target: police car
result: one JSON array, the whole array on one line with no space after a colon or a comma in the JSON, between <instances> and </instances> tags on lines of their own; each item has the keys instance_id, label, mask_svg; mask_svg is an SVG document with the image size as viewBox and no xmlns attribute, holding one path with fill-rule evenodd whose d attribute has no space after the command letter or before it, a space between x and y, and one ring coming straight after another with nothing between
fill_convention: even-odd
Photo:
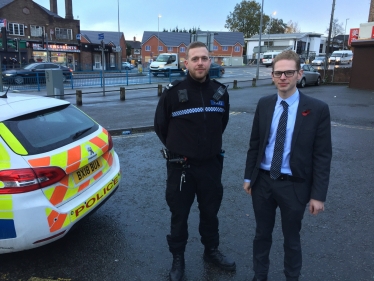
<instances>
[{"instance_id":1,"label":"police car","mask_svg":"<svg viewBox=\"0 0 374 281\"><path fill-rule=\"evenodd\" d=\"M0 254L35 248L52 242L65 236L74 225L97 208L117 190L121 177L119 159L113 148L112 138L106 130L78 109L66 101L52 98L28 95L0 92Z\"/></svg>"}]
</instances>

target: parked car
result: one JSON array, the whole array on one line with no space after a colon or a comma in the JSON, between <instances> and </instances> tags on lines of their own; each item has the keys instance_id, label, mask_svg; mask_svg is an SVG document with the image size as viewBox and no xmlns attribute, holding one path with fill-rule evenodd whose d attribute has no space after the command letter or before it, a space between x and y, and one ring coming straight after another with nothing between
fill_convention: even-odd
<instances>
[{"instance_id":1,"label":"parked car","mask_svg":"<svg viewBox=\"0 0 374 281\"><path fill-rule=\"evenodd\" d=\"M118 188L121 177L119 159L113 148L113 142L109 132L67 101L58 99L15 93L5 95L0 91L0 250L0 254L20 251L37 247L53 242L63 237L78 223L85 217L97 210Z\"/></svg>"},{"instance_id":2,"label":"parked car","mask_svg":"<svg viewBox=\"0 0 374 281\"><path fill-rule=\"evenodd\" d=\"M312 66L308 64L301 64L301 69L303 70L303 74L301 79L297 81L297 86L303 88L307 85L315 85L319 86L321 83L321 76L319 72Z\"/></svg>"},{"instance_id":3,"label":"parked car","mask_svg":"<svg viewBox=\"0 0 374 281\"><path fill-rule=\"evenodd\" d=\"M217 76L217 72L218 73L218 77L222 77L225 73L225 68L222 66L216 63L211 63L210 70L210 74L211 72L212 76Z\"/></svg>"},{"instance_id":4,"label":"parked car","mask_svg":"<svg viewBox=\"0 0 374 281\"><path fill-rule=\"evenodd\" d=\"M345 50L341 51L334 51L331 55L328 61L329 61L329 64L349 64L352 62L353 52L350 50Z\"/></svg>"},{"instance_id":5,"label":"parked car","mask_svg":"<svg viewBox=\"0 0 374 281\"><path fill-rule=\"evenodd\" d=\"M317 56L312 62L311 64L313 65L322 66L325 64L325 57L323 56Z\"/></svg>"},{"instance_id":6,"label":"parked car","mask_svg":"<svg viewBox=\"0 0 374 281\"><path fill-rule=\"evenodd\" d=\"M128 62L122 62L122 69L129 70L133 69L134 67L134 65Z\"/></svg>"},{"instance_id":7,"label":"parked car","mask_svg":"<svg viewBox=\"0 0 374 281\"><path fill-rule=\"evenodd\" d=\"M215 77L222 77L225 73L225 68L222 66L216 63L211 63L211 65L209 71L210 76ZM188 73L188 69L185 68L185 66L183 66L183 70L186 75Z\"/></svg>"},{"instance_id":8,"label":"parked car","mask_svg":"<svg viewBox=\"0 0 374 281\"><path fill-rule=\"evenodd\" d=\"M23 68L6 70L2 72L2 78L4 82L8 82L18 84L38 83L45 83L45 70L53 70L58 69L62 70L63 78L63 82L71 78L71 75L73 75L73 70L68 67L59 64L47 62L39 62L37 63L32 63L25 66Z\"/></svg>"}]
</instances>

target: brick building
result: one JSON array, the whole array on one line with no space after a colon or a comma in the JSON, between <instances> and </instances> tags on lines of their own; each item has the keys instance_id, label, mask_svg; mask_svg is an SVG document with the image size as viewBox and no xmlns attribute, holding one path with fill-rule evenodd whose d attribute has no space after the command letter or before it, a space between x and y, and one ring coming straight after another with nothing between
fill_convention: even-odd
<instances>
[{"instance_id":1,"label":"brick building","mask_svg":"<svg viewBox=\"0 0 374 281\"><path fill-rule=\"evenodd\" d=\"M95 31L81 30L81 64L80 66L82 70L101 70L104 65L104 70L116 70L121 69L122 58L126 59L126 43L124 35L122 32L103 31ZM105 43L104 52L105 62L102 61L102 47L101 41ZM102 34L105 38L102 40L98 39L98 34Z\"/></svg>"},{"instance_id":2,"label":"brick building","mask_svg":"<svg viewBox=\"0 0 374 281\"><path fill-rule=\"evenodd\" d=\"M57 6L57 0L50 0L50 11L31 0L0 0L0 20L6 29L6 34L2 33L2 45L0 49L2 58L13 58L17 60L17 63L26 63L34 61L50 61L69 66L74 69L78 66L80 58L79 42L76 35L80 33L80 20L74 20L73 13L72 0L65 0L65 18L58 15Z\"/></svg>"},{"instance_id":3,"label":"brick building","mask_svg":"<svg viewBox=\"0 0 374 281\"><path fill-rule=\"evenodd\" d=\"M134 36L133 41L129 41L125 42L130 46L131 50L130 56L126 59L136 64L142 61L141 52L141 43L140 41L136 41L136 36L135 38Z\"/></svg>"},{"instance_id":4,"label":"brick building","mask_svg":"<svg viewBox=\"0 0 374 281\"><path fill-rule=\"evenodd\" d=\"M181 60L184 60L187 47L191 41L191 34L182 32L163 32L145 31L143 34L143 38L141 48L141 53L143 62L148 63L156 58L159 53L178 53ZM243 57L244 37L242 32L218 32L198 31L198 33L205 34L214 34L214 38L213 42L210 46L212 50L210 54L213 62L226 65L243 65Z\"/></svg>"}]
</instances>

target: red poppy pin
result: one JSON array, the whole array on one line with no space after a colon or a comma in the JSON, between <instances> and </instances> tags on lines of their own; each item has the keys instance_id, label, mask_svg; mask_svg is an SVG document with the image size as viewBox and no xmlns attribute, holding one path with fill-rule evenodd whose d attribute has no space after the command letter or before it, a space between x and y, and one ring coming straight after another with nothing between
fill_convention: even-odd
<instances>
[{"instance_id":1,"label":"red poppy pin","mask_svg":"<svg viewBox=\"0 0 374 281\"><path fill-rule=\"evenodd\" d=\"M308 109L306 111L305 109L302 113L303 116L307 116L310 112L312 110Z\"/></svg>"}]
</instances>

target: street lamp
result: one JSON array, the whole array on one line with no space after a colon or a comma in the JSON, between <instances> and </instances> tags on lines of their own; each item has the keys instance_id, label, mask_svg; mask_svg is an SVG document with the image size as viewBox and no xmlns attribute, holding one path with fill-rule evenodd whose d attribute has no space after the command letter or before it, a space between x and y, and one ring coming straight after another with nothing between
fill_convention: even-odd
<instances>
[{"instance_id":1,"label":"street lamp","mask_svg":"<svg viewBox=\"0 0 374 281\"><path fill-rule=\"evenodd\" d=\"M157 53L159 54L159 20L161 17L160 13L158 16L158 46L157 50L158 52Z\"/></svg>"},{"instance_id":2,"label":"street lamp","mask_svg":"<svg viewBox=\"0 0 374 281\"><path fill-rule=\"evenodd\" d=\"M344 49L345 39L346 33L347 21L350 19L348 18L347 17L346 21L344 34L343 41L343 51Z\"/></svg>"}]
</instances>

